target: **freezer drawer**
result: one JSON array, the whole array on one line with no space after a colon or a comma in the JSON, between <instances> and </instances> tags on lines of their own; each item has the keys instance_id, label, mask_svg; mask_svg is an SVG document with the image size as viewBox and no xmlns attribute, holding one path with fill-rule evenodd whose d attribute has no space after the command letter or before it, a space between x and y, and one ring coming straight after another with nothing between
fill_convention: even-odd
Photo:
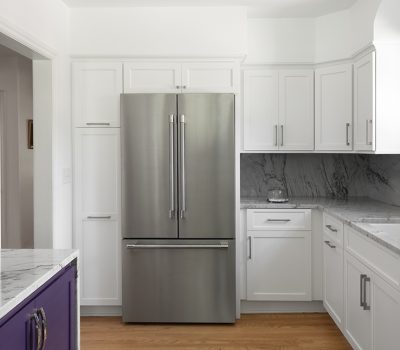
<instances>
[{"instance_id":1,"label":"freezer drawer","mask_svg":"<svg viewBox=\"0 0 400 350\"><path fill-rule=\"evenodd\" d=\"M217 323L235 323L235 240L136 240L124 239L122 243L123 282L122 293L123 302L122 313L124 322Z\"/></svg>"}]
</instances>

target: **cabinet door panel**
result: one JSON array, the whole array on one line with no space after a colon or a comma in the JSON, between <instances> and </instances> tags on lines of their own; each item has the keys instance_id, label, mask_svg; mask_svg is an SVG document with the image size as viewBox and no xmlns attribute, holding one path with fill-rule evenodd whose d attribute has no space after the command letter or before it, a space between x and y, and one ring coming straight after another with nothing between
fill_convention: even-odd
<instances>
[{"instance_id":1,"label":"cabinet door panel","mask_svg":"<svg viewBox=\"0 0 400 350\"><path fill-rule=\"evenodd\" d=\"M399 330L400 320L400 293L380 278L375 275L373 286L373 303L374 307L372 312L373 318L373 349L378 350L382 349L389 350L396 350L399 348L400 340L400 334Z\"/></svg>"},{"instance_id":2,"label":"cabinet door panel","mask_svg":"<svg viewBox=\"0 0 400 350\"><path fill-rule=\"evenodd\" d=\"M173 62L133 62L124 64L124 93L176 93L181 91L181 64Z\"/></svg>"},{"instance_id":3,"label":"cabinet door panel","mask_svg":"<svg viewBox=\"0 0 400 350\"><path fill-rule=\"evenodd\" d=\"M186 63L182 64L182 82L183 92L224 93L235 93L238 89L239 81L238 72L239 70L236 64L231 62L193 62L191 63Z\"/></svg>"},{"instance_id":4,"label":"cabinet door panel","mask_svg":"<svg viewBox=\"0 0 400 350\"><path fill-rule=\"evenodd\" d=\"M278 112L279 108L278 93L278 71L273 71L262 70L260 71L247 71L244 75L244 150L249 151L278 150Z\"/></svg>"},{"instance_id":5,"label":"cabinet door panel","mask_svg":"<svg viewBox=\"0 0 400 350\"><path fill-rule=\"evenodd\" d=\"M375 149L375 51L357 61L354 65L354 144L355 150L367 150L371 151Z\"/></svg>"},{"instance_id":6,"label":"cabinet door panel","mask_svg":"<svg viewBox=\"0 0 400 350\"><path fill-rule=\"evenodd\" d=\"M357 260L347 253L345 253L345 332L347 337L355 349L364 350L368 350L372 349L372 321L371 310L364 310L361 304L362 298L361 275L366 275L371 278L372 272ZM372 308L371 301L371 284L370 282L366 284L366 297L368 305Z\"/></svg>"},{"instance_id":7,"label":"cabinet door panel","mask_svg":"<svg viewBox=\"0 0 400 350\"><path fill-rule=\"evenodd\" d=\"M344 303L343 278L343 247L331 242L329 236L324 236L324 241L328 241L331 246L325 243L323 247L324 261L324 305L327 310L338 326L342 327L342 322Z\"/></svg>"},{"instance_id":8,"label":"cabinet door panel","mask_svg":"<svg viewBox=\"0 0 400 350\"><path fill-rule=\"evenodd\" d=\"M248 232L249 252L247 264L247 300L253 300L278 301L304 301L311 300L311 231L276 231L266 232Z\"/></svg>"},{"instance_id":9,"label":"cabinet door panel","mask_svg":"<svg viewBox=\"0 0 400 350\"><path fill-rule=\"evenodd\" d=\"M314 74L312 70L306 70L302 71L296 70L279 71L279 109L280 139L279 150L288 150L305 151L314 149Z\"/></svg>"},{"instance_id":10,"label":"cabinet door panel","mask_svg":"<svg viewBox=\"0 0 400 350\"><path fill-rule=\"evenodd\" d=\"M348 64L333 67L317 69L315 75L315 94L316 98L315 105L315 132L316 150L334 150L339 151L352 150L352 66Z\"/></svg>"},{"instance_id":11,"label":"cabinet door panel","mask_svg":"<svg viewBox=\"0 0 400 350\"><path fill-rule=\"evenodd\" d=\"M75 127L89 127L93 126L104 127L119 127L120 123L120 95L122 92L122 63L117 62L89 63L77 62L73 64L72 73L73 73L72 86L72 93L73 103L72 110Z\"/></svg>"}]
</instances>

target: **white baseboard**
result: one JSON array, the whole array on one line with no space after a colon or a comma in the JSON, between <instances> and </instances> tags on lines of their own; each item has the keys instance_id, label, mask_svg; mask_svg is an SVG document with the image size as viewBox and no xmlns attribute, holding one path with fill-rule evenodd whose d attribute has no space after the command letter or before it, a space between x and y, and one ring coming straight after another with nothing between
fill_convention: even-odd
<instances>
[{"instance_id":1,"label":"white baseboard","mask_svg":"<svg viewBox=\"0 0 400 350\"><path fill-rule=\"evenodd\" d=\"M83 316L121 316L122 314L122 307L120 306L81 306L80 309L80 315Z\"/></svg>"},{"instance_id":2,"label":"white baseboard","mask_svg":"<svg viewBox=\"0 0 400 350\"><path fill-rule=\"evenodd\" d=\"M308 302L296 301L291 302L291 301L286 302L274 301L251 301L241 300L241 314L266 313L319 313L326 312L322 301L312 301Z\"/></svg>"}]
</instances>

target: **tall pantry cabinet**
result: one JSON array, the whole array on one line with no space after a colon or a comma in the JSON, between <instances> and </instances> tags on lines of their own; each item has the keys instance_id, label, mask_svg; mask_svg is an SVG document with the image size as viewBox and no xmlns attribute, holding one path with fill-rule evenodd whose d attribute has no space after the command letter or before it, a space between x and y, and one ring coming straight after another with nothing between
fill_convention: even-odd
<instances>
[{"instance_id":1,"label":"tall pantry cabinet","mask_svg":"<svg viewBox=\"0 0 400 350\"><path fill-rule=\"evenodd\" d=\"M74 141L74 235L75 247L79 249L81 260L80 270L81 282L81 305L97 305L104 306L121 304L120 223L121 188L120 159L120 95L123 91L122 63L108 62L74 62L72 70Z\"/></svg>"}]
</instances>

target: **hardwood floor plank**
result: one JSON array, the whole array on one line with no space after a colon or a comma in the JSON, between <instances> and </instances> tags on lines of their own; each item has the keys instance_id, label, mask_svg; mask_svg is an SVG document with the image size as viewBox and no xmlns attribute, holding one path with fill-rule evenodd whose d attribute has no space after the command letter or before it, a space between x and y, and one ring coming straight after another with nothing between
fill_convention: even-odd
<instances>
[{"instance_id":1,"label":"hardwood floor plank","mask_svg":"<svg viewBox=\"0 0 400 350\"><path fill-rule=\"evenodd\" d=\"M81 350L123 350L127 349L150 350L172 349L183 350L243 350L288 349L349 350L351 347L329 316L325 314L256 314L252 315L245 315L234 325L173 325L123 324L120 317L81 317Z\"/></svg>"}]
</instances>

